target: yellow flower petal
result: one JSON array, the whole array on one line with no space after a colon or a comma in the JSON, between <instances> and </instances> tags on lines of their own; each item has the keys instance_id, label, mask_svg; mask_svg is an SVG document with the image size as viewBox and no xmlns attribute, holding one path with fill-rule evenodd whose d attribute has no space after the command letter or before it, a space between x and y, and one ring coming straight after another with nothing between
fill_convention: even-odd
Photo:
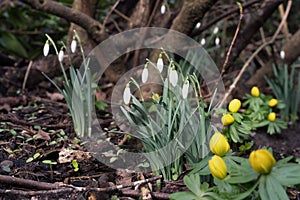
<instances>
[{"instance_id":1,"label":"yellow flower petal","mask_svg":"<svg viewBox=\"0 0 300 200\"><path fill-rule=\"evenodd\" d=\"M249 157L249 161L252 168L258 173L263 174L267 174L271 172L272 168L276 163L276 161L272 154L267 150L263 149L259 149L261 150L252 151Z\"/></svg>"},{"instance_id":2,"label":"yellow flower petal","mask_svg":"<svg viewBox=\"0 0 300 200\"><path fill-rule=\"evenodd\" d=\"M210 150L215 154L222 157L223 156L230 150L230 146L227 140L224 135L218 132L211 137L209 145L210 146Z\"/></svg>"},{"instance_id":3,"label":"yellow flower petal","mask_svg":"<svg viewBox=\"0 0 300 200\"><path fill-rule=\"evenodd\" d=\"M224 115L223 115L221 119L222 123L222 124L226 126L226 125L230 125L231 124L235 121L231 114L226 114Z\"/></svg>"},{"instance_id":4,"label":"yellow flower petal","mask_svg":"<svg viewBox=\"0 0 300 200\"><path fill-rule=\"evenodd\" d=\"M278 104L278 100L274 98L270 100L268 104L270 107L274 107Z\"/></svg>"},{"instance_id":5,"label":"yellow flower petal","mask_svg":"<svg viewBox=\"0 0 300 200\"><path fill-rule=\"evenodd\" d=\"M227 176L227 169L226 165L224 161L220 156L214 155L208 162L209 168L212 175L214 177L222 180L223 179Z\"/></svg>"},{"instance_id":6,"label":"yellow flower petal","mask_svg":"<svg viewBox=\"0 0 300 200\"><path fill-rule=\"evenodd\" d=\"M232 100L231 100L228 107L229 111L234 113L238 112L239 108L240 110L241 105L241 101L238 99L234 99Z\"/></svg>"},{"instance_id":7,"label":"yellow flower petal","mask_svg":"<svg viewBox=\"0 0 300 200\"><path fill-rule=\"evenodd\" d=\"M269 121L274 122L276 119L276 113L275 112L271 112L270 114L269 112L268 119Z\"/></svg>"}]
</instances>

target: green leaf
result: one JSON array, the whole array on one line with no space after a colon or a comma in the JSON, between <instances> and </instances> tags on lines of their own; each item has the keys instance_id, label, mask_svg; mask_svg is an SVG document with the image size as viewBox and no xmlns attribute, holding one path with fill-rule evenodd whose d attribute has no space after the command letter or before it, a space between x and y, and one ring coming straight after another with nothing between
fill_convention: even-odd
<instances>
[{"instance_id":1,"label":"green leaf","mask_svg":"<svg viewBox=\"0 0 300 200\"><path fill-rule=\"evenodd\" d=\"M2 32L1 35L1 40L0 44L6 49L19 56L26 58L28 58L27 50L26 50L22 44L12 33L6 32Z\"/></svg>"},{"instance_id":2,"label":"green leaf","mask_svg":"<svg viewBox=\"0 0 300 200\"><path fill-rule=\"evenodd\" d=\"M295 163L278 164L277 162L277 164L271 172L273 176L277 179L280 184L286 186L300 184L300 165Z\"/></svg>"},{"instance_id":3,"label":"green leaf","mask_svg":"<svg viewBox=\"0 0 300 200\"><path fill-rule=\"evenodd\" d=\"M173 194L172 194L168 197L172 200L195 200L199 198L194 194L191 192L178 192Z\"/></svg>"},{"instance_id":4,"label":"green leaf","mask_svg":"<svg viewBox=\"0 0 300 200\"><path fill-rule=\"evenodd\" d=\"M184 182L189 189L197 196L199 196L201 193L200 186L201 184L200 179L200 175L198 174L190 174L186 176L183 179Z\"/></svg>"}]
</instances>

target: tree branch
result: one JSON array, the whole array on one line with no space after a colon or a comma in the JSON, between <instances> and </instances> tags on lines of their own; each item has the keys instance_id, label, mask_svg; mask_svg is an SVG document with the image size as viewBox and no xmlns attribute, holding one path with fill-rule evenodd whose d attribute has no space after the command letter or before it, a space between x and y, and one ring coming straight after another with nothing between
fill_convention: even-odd
<instances>
[{"instance_id":1,"label":"tree branch","mask_svg":"<svg viewBox=\"0 0 300 200\"><path fill-rule=\"evenodd\" d=\"M34 8L41 11L50 13L65 19L78 25L85 29L96 43L97 41L98 43L102 41L106 38L105 34L101 33L101 31L103 28L102 24L85 14L79 11L73 10L65 6L61 3L56 2L51 0L20 0L23 2L28 4Z\"/></svg>"}]
</instances>

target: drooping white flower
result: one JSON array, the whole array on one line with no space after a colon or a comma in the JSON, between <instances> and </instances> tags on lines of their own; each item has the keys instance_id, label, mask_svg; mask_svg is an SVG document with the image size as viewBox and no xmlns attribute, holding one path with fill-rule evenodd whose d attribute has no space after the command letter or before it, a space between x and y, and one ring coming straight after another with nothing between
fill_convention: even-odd
<instances>
[{"instance_id":1,"label":"drooping white flower","mask_svg":"<svg viewBox=\"0 0 300 200\"><path fill-rule=\"evenodd\" d=\"M145 83L147 82L148 78L148 69L147 64L146 64L143 70L142 75L142 82Z\"/></svg>"},{"instance_id":2,"label":"drooping white flower","mask_svg":"<svg viewBox=\"0 0 300 200\"><path fill-rule=\"evenodd\" d=\"M59 52L58 57L58 59L61 63L63 61L64 53L65 52L61 49Z\"/></svg>"},{"instance_id":3,"label":"drooping white flower","mask_svg":"<svg viewBox=\"0 0 300 200\"><path fill-rule=\"evenodd\" d=\"M202 46L205 45L206 41L205 38L202 38L200 43Z\"/></svg>"},{"instance_id":4,"label":"drooping white flower","mask_svg":"<svg viewBox=\"0 0 300 200\"><path fill-rule=\"evenodd\" d=\"M218 37L217 36L215 40L215 44L217 47L220 43L220 38Z\"/></svg>"},{"instance_id":5,"label":"drooping white flower","mask_svg":"<svg viewBox=\"0 0 300 200\"><path fill-rule=\"evenodd\" d=\"M283 60L285 57L285 51L281 50L280 53L280 58Z\"/></svg>"},{"instance_id":6,"label":"drooping white flower","mask_svg":"<svg viewBox=\"0 0 300 200\"><path fill-rule=\"evenodd\" d=\"M43 49L43 53L45 57L48 55L50 47L49 42L49 41L48 39L44 45Z\"/></svg>"},{"instance_id":7,"label":"drooping white flower","mask_svg":"<svg viewBox=\"0 0 300 200\"><path fill-rule=\"evenodd\" d=\"M157 61L157 67L160 73L163 71L163 67L164 65L162 57L162 54L159 54L159 57Z\"/></svg>"},{"instance_id":8,"label":"drooping white flower","mask_svg":"<svg viewBox=\"0 0 300 200\"><path fill-rule=\"evenodd\" d=\"M189 81L190 80L186 79L183 85L182 90L182 95L183 99L186 99L188 94L189 86Z\"/></svg>"},{"instance_id":9,"label":"drooping white flower","mask_svg":"<svg viewBox=\"0 0 300 200\"><path fill-rule=\"evenodd\" d=\"M128 83L125 88L124 91L123 96L123 100L126 105L128 105L130 101L131 97L130 84Z\"/></svg>"},{"instance_id":10,"label":"drooping white flower","mask_svg":"<svg viewBox=\"0 0 300 200\"><path fill-rule=\"evenodd\" d=\"M220 29L216 26L213 31L213 34L217 34L219 30Z\"/></svg>"},{"instance_id":11,"label":"drooping white flower","mask_svg":"<svg viewBox=\"0 0 300 200\"><path fill-rule=\"evenodd\" d=\"M161 14L165 14L166 10L166 6L163 4L161 7L160 12L161 10Z\"/></svg>"},{"instance_id":12,"label":"drooping white flower","mask_svg":"<svg viewBox=\"0 0 300 200\"><path fill-rule=\"evenodd\" d=\"M175 87L177 85L178 79L178 75L177 71L176 71L174 66L173 65L170 71L169 78L169 80L170 82L173 87Z\"/></svg>"},{"instance_id":13,"label":"drooping white flower","mask_svg":"<svg viewBox=\"0 0 300 200\"><path fill-rule=\"evenodd\" d=\"M201 24L202 23L198 22L195 27L197 29L199 29L201 25Z\"/></svg>"},{"instance_id":14,"label":"drooping white flower","mask_svg":"<svg viewBox=\"0 0 300 200\"><path fill-rule=\"evenodd\" d=\"M76 39L73 39L71 43L71 52L74 53L76 51L77 43Z\"/></svg>"}]
</instances>

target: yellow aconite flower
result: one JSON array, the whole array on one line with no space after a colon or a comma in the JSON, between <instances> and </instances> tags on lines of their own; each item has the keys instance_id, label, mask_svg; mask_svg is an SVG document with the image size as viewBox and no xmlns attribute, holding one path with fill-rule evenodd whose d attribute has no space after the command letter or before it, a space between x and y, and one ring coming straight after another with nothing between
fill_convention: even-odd
<instances>
[{"instance_id":1,"label":"yellow aconite flower","mask_svg":"<svg viewBox=\"0 0 300 200\"><path fill-rule=\"evenodd\" d=\"M269 121L274 122L276 119L276 113L275 112L271 112L270 114L269 112L268 119Z\"/></svg>"},{"instance_id":2,"label":"yellow aconite flower","mask_svg":"<svg viewBox=\"0 0 300 200\"><path fill-rule=\"evenodd\" d=\"M274 98L270 100L268 104L270 107L273 107L277 105L278 104L278 100Z\"/></svg>"},{"instance_id":3,"label":"yellow aconite flower","mask_svg":"<svg viewBox=\"0 0 300 200\"><path fill-rule=\"evenodd\" d=\"M231 124L235 121L231 114L226 114L222 116L221 120L224 126L225 125L230 125Z\"/></svg>"},{"instance_id":4,"label":"yellow aconite flower","mask_svg":"<svg viewBox=\"0 0 300 200\"><path fill-rule=\"evenodd\" d=\"M216 155L214 155L208 162L209 168L212 175L214 177L222 180L223 179L227 176L227 169L226 165L224 161L220 156Z\"/></svg>"},{"instance_id":5,"label":"yellow aconite flower","mask_svg":"<svg viewBox=\"0 0 300 200\"><path fill-rule=\"evenodd\" d=\"M211 137L209 145L210 146L210 150L215 154L222 157L223 156L230 150L230 146L227 140L224 135L218 132L217 132Z\"/></svg>"},{"instance_id":6,"label":"yellow aconite flower","mask_svg":"<svg viewBox=\"0 0 300 200\"><path fill-rule=\"evenodd\" d=\"M161 97L160 96L159 94L155 93L156 94L152 95L152 100L154 101L158 101L159 102Z\"/></svg>"},{"instance_id":7,"label":"yellow aconite flower","mask_svg":"<svg viewBox=\"0 0 300 200\"><path fill-rule=\"evenodd\" d=\"M255 86L253 87L252 87L251 91L251 95L255 97L258 97L260 94L259 88Z\"/></svg>"},{"instance_id":8,"label":"yellow aconite flower","mask_svg":"<svg viewBox=\"0 0 300 200\"><path fill-rule=\"evenodd\" d=\"M228 107L229 111L235 113L240 109L241 105L241 101L238 99L234 99L232 100L231 100Z\"/></svg>"},{"instance_id":9,"label":"yellow aconite flower","mask_svg":"<svg viewBox=\"0 0 300 200\"><path fill-rule=\"evenodd\" d=\"M267 174L271 172L272 168L276 163L276 161L273 156L268 150L264 149L259 149L261 150L252 151L249 157L249 161L252 168L258 173L263 174Z\"/></svg>"}]
</instances>

